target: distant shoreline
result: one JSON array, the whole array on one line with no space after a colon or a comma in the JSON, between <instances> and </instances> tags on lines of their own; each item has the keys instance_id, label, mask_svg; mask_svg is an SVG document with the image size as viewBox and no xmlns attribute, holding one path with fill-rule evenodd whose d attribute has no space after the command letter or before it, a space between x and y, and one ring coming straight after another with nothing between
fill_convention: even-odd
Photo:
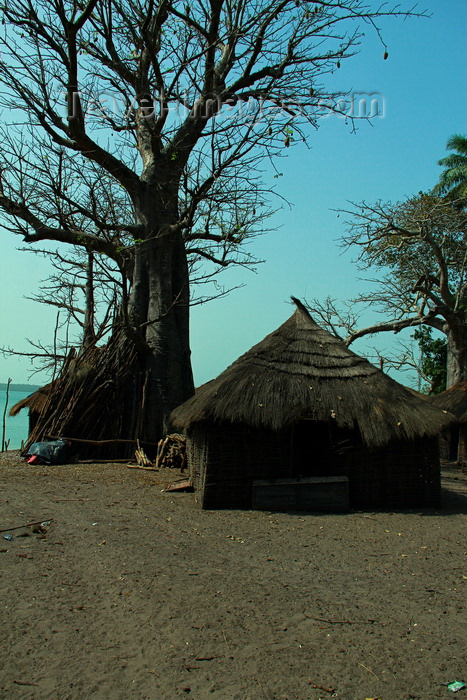
<instances>
[{"instance_id":1,"label":"distant shoreline","mask_svg":"<svg viewBox=\"0 0 467 700\"><path fill-rule=\"evenodd\" d=\"M10 391L19 391L32 393L40 388L40 387L36 385L20 384L15 384L11 383L9 387ZM0 391L7 391L7 383L0 383Z\"/></svg>"}]
</instances>

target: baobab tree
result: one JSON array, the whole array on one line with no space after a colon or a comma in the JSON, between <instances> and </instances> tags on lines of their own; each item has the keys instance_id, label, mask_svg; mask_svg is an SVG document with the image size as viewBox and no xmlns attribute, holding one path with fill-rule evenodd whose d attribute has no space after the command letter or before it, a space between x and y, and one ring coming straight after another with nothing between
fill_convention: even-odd
<instances>
[{"instance_id":1,"label":"baobab tree","mask_svg":"<svg viewBox=\"0 0 467 700\"><path fill-rule=\"evenodd\" d=\"M193 393L189 338L189 260L204 260L218 268L250 262L244 243L264 229L270 203L262 182L262 169L293 144L308 137L309 126L318 126L320 113L338 104L324 80L355 52L368 27L380 35L379 22L385 17L405 17L416 13L358 0L319 2L304 0L199 0L189 3L172 0L9 0L0 4L3 16L0 69L5 126L1 158L0 204L9 228L29 245L52 241L79 247L114 261L129 286L121 301L118 332L110 342L122 343L121 355L130 358L118 405L120 430L130 437L158 438L166 425L168 413ZM387 58L386 47L382 41L382 57Z\"/></svg>"}]
</instances>

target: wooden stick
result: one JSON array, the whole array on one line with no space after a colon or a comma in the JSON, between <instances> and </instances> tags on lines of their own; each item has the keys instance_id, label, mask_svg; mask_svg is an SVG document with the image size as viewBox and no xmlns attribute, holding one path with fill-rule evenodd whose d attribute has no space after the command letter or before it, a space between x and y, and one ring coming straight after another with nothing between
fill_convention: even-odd
<instances>
[{"instance_id":1,"label":"wooden stick","mask_svg":"<svg viewBox=\"0 0 467 700\"><path fill-rule=\"evenodd\" d=\"M138 465L133 465L127 464L127 468L134 469L146 470L151 471L158 471L158 469L154 467L150 467Z\"/></svg>"},{"instance_id":2,"label":"wooden stick","mask_svg":"<svg viewBox=\"0 0 467 700\"><path fill-rule=\"evenodd\" d=\"M18 680L13 680L13 683L23 686L34 686L38 687L39 684L31 682L20 681Z\"/></svg>"},{"instance_id":3,"label":"wooden stick","mask_svg":"<svg viewBox=\"0 0 467 700\"><path fill-rule=\"evenodd\" d=\"M2 452L7 450L10 442L6 440L6 418L9 400L9 395L10 385L13 379L8 378L6 390L5 406L4 406L2 426L2 433L1 450Z\"/></svg>"},{"instance_id":4,"label":"wooden stick","mask_svg":"<svg viewBox=\"0 0 467 700\"><path fill-rule=\"evenodd\" d=\"M369 672L379 680L380 680L378 676L369 668L363 664L364 663L359 662L359 665Z\"/></svg>"},{"instance_id":5,"label":"wooden stick","mask_svg":"<svg viewBox=\"0 0 467 700\"><path fill-rule=\"evenodd\" d=\"M139 466L144 467L152 466L152 462L147 456L144 451L140 446L139 440L137 440L137 448L135 452L135 457L136 461Z\"/></svg>"},{"instance_id":6,"label":"wooden stick","mask_svg":"<svg viewBox=\"0 0 467 700\"><path fill-rule=\"evenodd\" d=\"M117 443L132 444L137 444L137 440L123 439L92 440L88 440L68 437L60 436L45 435L44 438L50 440L59 440L57 439L73 442L86 444L91 445L100 445ZM142 440L141 444L153 446L157 446L157 443Z\"/></svg>"},{"instance_id":7,"label":"wooden stick","mask_svg":"<svg viewBox=\"0 0 467 700\"><path fill-rule=\"evenodd\" d=\"M332 694L335 692L335 688L328 688L324 686L318 685L314 683L309 679L308 681L312 686L314 688L322 690L331 694Z\"/></svg>"},{"instance_id":8,"label":"wooden stick","mask_svg":"<svg viewBox=\"0 0 467 700\"><path fill-rule=\"evenodd\" d=\"M158 467L163 461L164 455L164 451L168 438L166 438L162 441L162 445L159 440L157 459L156 460L155 467ZM159 446L160 444L160 448L159 450Z\"/></svg>"},{"instance_id":9,"label":"wooden stick","mask_svg":"<svg viewBox=\"0 0 467 700\"><path fill-rule=\"evenodd\" d=\"M53 519L49 519L48 521L45 519L40 520L42 521L37 521L29 523L22 525L16 526L9 528L0 529L0 532L8 532L8 531L20 529L26 527L30 527L34 525L39 525L43 522L53 522Z\"/></svg>"}]
</instances>

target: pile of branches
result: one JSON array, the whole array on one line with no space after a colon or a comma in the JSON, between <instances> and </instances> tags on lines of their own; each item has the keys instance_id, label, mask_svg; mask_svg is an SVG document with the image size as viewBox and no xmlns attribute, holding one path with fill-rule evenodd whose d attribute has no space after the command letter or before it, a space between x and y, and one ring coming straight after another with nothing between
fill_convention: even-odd
<instances>
[{"instance_id":1,"label":"pile of branches","mask_svg":"<svg viewBox=\"0 0 467 700\"><path fill-rule=\"evenodd\" d=\"M165 439L159 441L155 466L157 468L165 467L178 469L182 472L186 467L186 437L180 434L175 433L166 436Z\"/></svg>"},{"instance_id":2,"label":"pile of branches","mask_svg":"<svg viewBox=\"0 0 467 700\"><path fill-rule=\"evenodd\" d=\"M116 332L111 338L106 346L99 347L91 346L78 354L73 348L66 359L58 377L51 384L46 401L36 423L29 436L25 451L32 443L59 438L70 439L74 447L78 446L79 456L129 457L134 451L138 435L126 435L124 414L125 392L131 391L126 380L130 369L136 360L136 351L133 344L128 342L123 333ZM115 439L118 436L126 439Z\"/></svg>"}]
</instances>

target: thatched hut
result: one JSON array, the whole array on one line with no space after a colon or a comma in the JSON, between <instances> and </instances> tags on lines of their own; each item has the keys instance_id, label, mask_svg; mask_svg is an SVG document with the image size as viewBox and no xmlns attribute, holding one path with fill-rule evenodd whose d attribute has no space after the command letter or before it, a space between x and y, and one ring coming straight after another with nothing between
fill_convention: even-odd
<instances>
[{"instance_id":1,"label":"thatched hut","mask_svg":"<svg viewBox=\"0 0 467 700\"><path fill-rule=\"evenodd\" d=\"M454 415L456 421L443 433L441 443L442 448L441 457L452 461L467 462L467 382L459 382L440 394L434 396L429 398L431 404Z\"/></svg>"},{"instance_id":2,"label":"thatched hut","mask_svg":"<svg viewBox=\"0 0 467 700\"><path fill-rule=\"evenodd\" d=\"M25 449L29 448L31 444L51 439L64 438L74 443L81 458L120 458L132 454L136 440L122 435L125 427L122 417L122 404L119 387L127 367L119 354L119 347L115 343L109 350L108 346L96 347L92 345L78 352L71 348L56 378L51 382L15 405L11 410L11 415L16 415L22 408L29 408L30 414L29 434ZM142 435L141 443L147 444Z\"/></svg>"},{"instance_id":3,"label":"thatched hut","mask_svg":"<svg viewBox=\"0 0 467 700\"><path fill-rule=\"evenodd\" d=\"M187 434L190 471L199 504L206 508L241 508L262 507L268 502L281 509L308 509L313 502L321 509L335 509L344 503L338 492L347 483L349 505L354 508L430 507L439 505L440 481L437 435L450 421L450 417L416 396L346 347L343 342L318 326L300 302L296 300L297 310L284 324L241 357L215 379L200 387L194 396L172 413L173 426ZM321 495L313 501L313 488Z\"/></svg>"},{"instance_id":4,"label":"thatched hut","mask_svg":"<svg viewBox=\"0 0 467 700\"><path fill-rule=\"evenodd\" d=\"M9 413L10 416L16 416L22 409L29 408L29 433L31 433L36 425L41 414L48 400L54 383L49 383L18 402L12 407Z\"/></svg>"}]
</instances>

